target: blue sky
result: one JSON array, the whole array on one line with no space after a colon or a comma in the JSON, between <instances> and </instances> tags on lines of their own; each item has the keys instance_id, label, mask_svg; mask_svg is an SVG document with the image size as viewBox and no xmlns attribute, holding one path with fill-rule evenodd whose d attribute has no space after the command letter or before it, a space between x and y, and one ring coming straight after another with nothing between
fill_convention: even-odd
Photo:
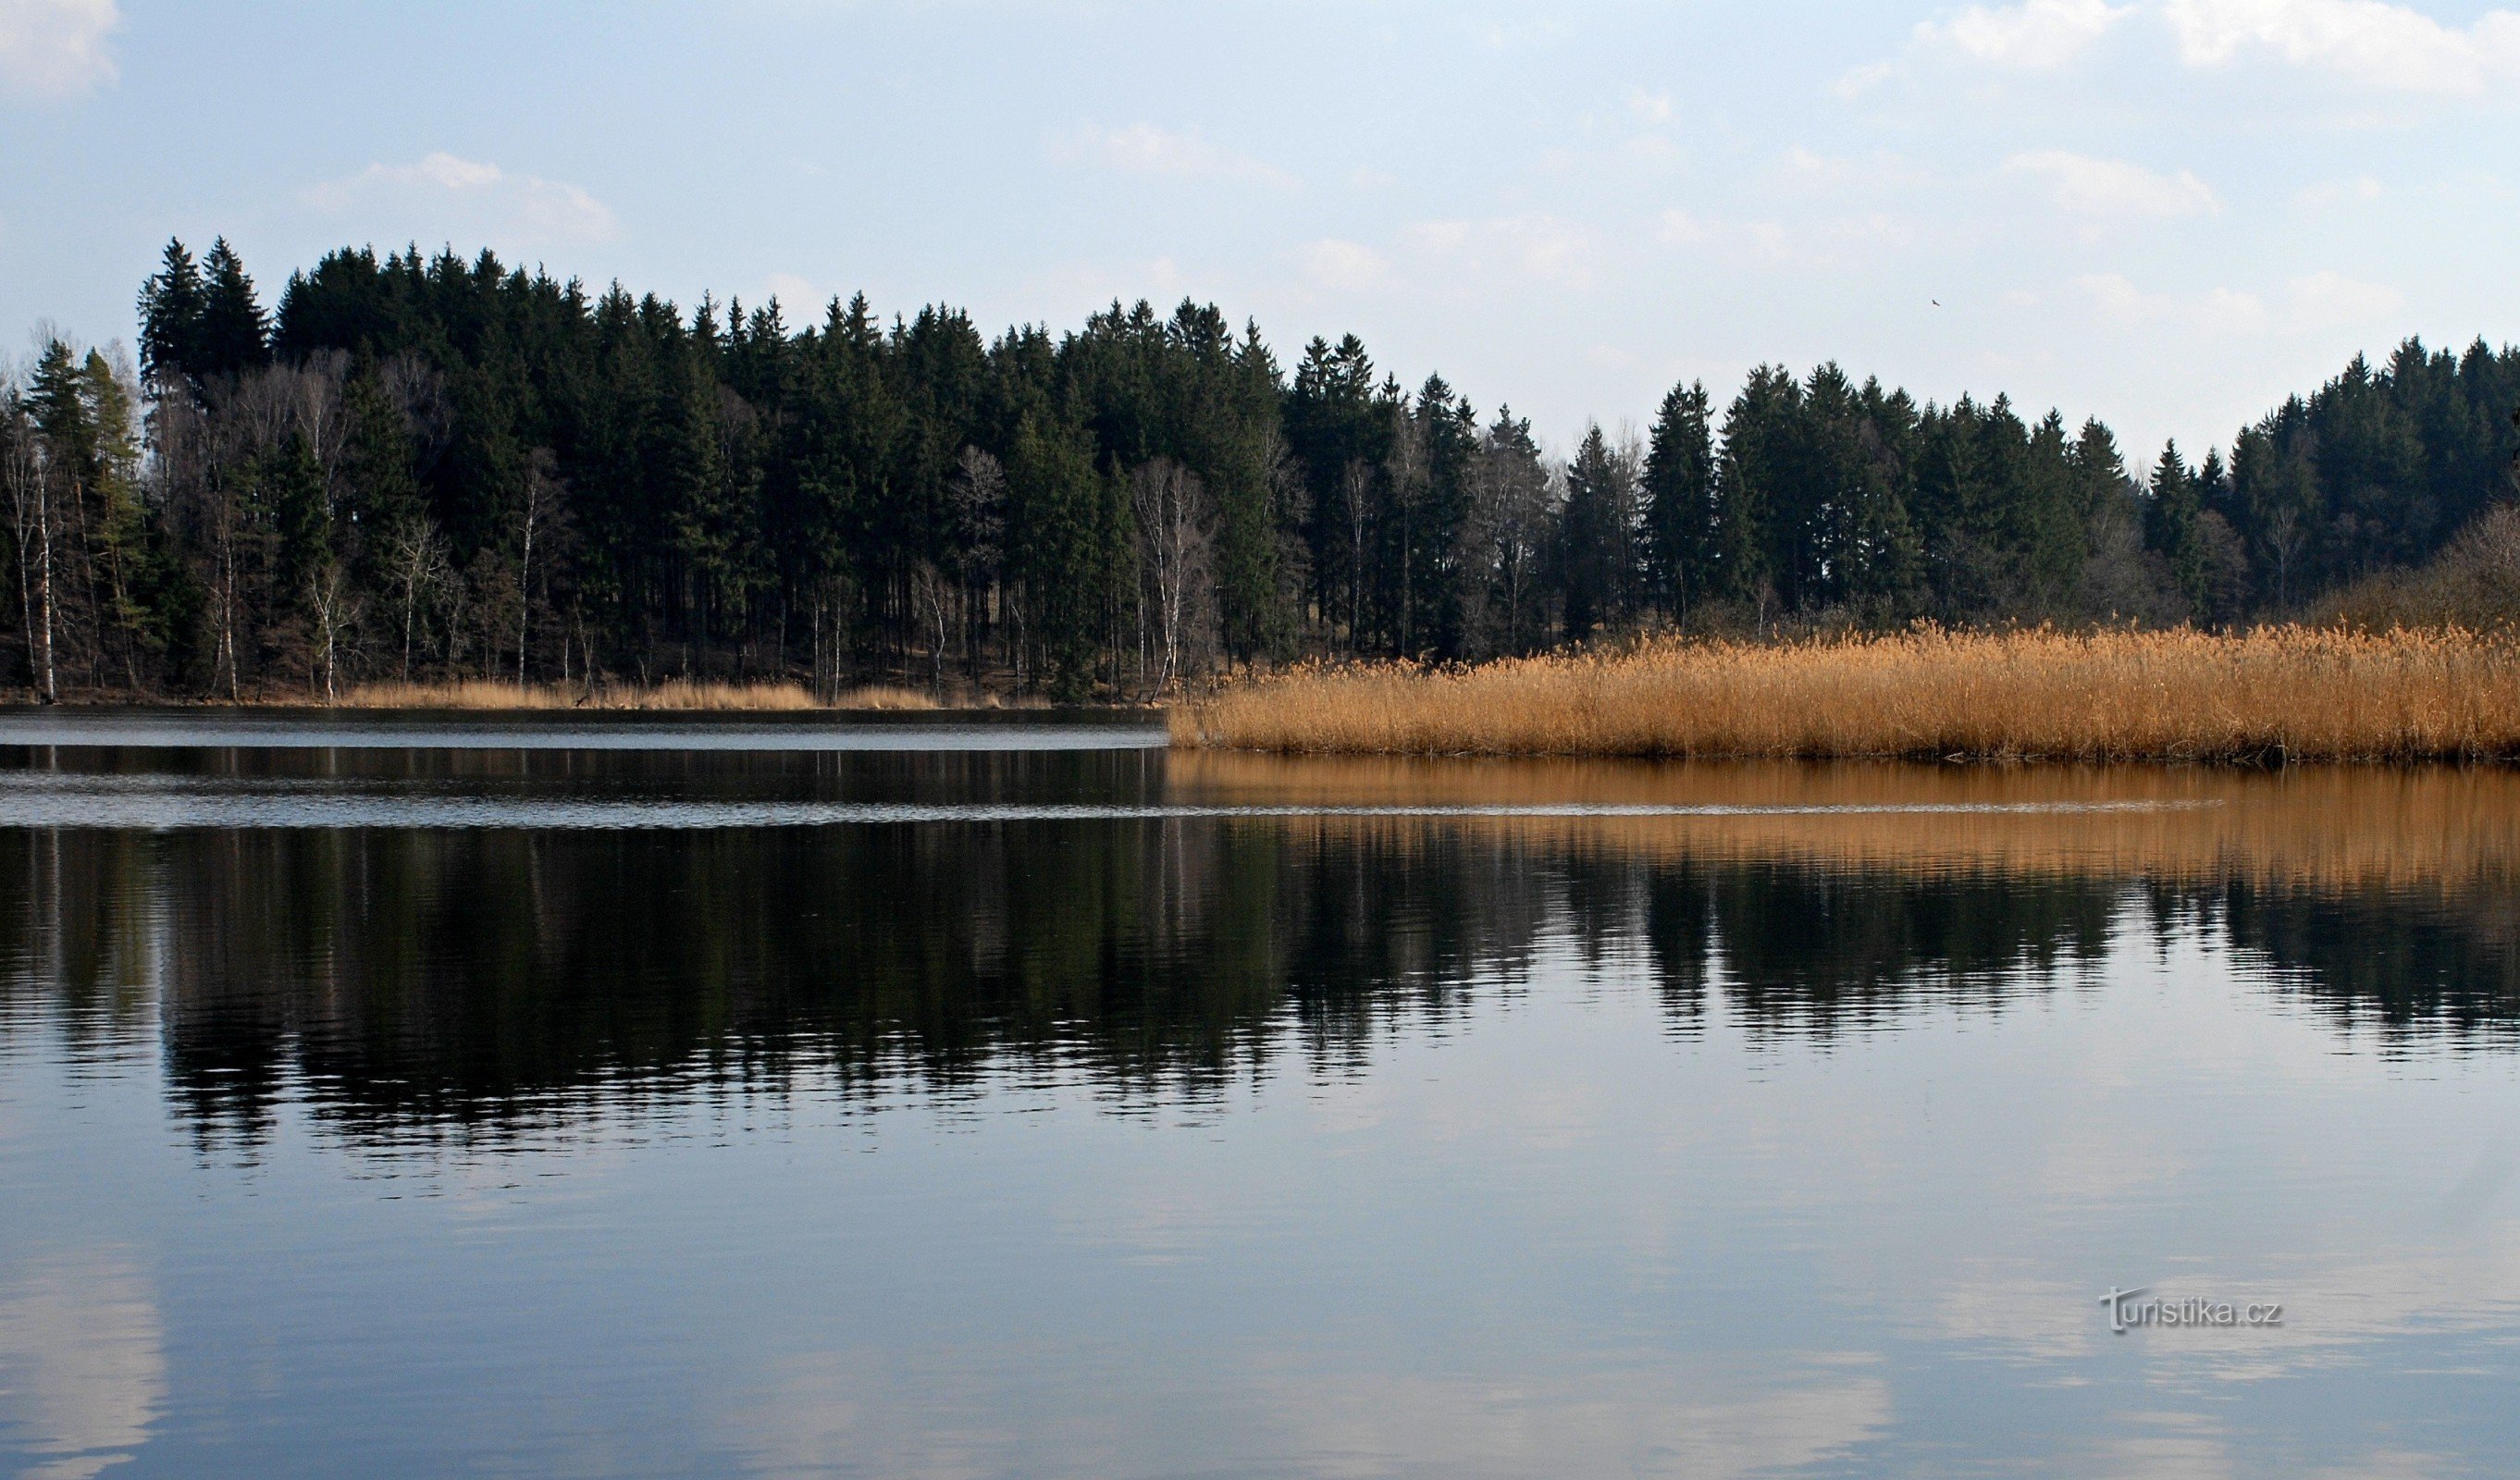
<instances>
[{"instance_id":1,"label":"blue sky","mask_svg":"<svg viewBox=\"0 0 2520 1480\"><path fill-rule=\"evenodd\" d=\"M131 297L166 238L231 237L268 292L333 245L447 244L679 298L780 295L792 323L861 287L887 313L939 299L968 307L987 332L1020 320L1068 327L1108 299L1198 297L1256 320L1289 362L1309 336L1354 330L1407 382L1438 370L1484 411L1507 399L1563 446L1588 419L1643 422L1674 380L1699 377L1726 397L1751 364L1829 359L1944 400L1964 390L2108 420L2134 448L2219 443L2276 400L2398 340L2520 339L2520 10L2364 0L2036 0L2017 6L1072 3L386 4L0 0L0 345L19 355L39 320L92 342L131 336Z\"/></svg>"}]
</instances>

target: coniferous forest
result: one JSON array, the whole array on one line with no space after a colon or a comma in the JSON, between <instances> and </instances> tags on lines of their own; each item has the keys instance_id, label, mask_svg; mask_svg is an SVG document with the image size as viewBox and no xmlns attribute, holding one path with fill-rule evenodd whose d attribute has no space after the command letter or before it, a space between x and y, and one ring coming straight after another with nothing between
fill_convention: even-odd
<instances>
[{"instance_id":1,"label":"coniferous forest","mask_svg":"<svg viewBox=\"0 0 2520 1480\"><path fill-rule=\"evenodd\" d=\"M224 241L198 259L178 242L141 289L139 361L52 339L0 402L7 678L37 695L332 696L370 680L797 680L822 696L873 682L1078 699L1142 697L1230 667L1322 655L1467 660L1651 630L1746 634L1911 623L2238 623L2300 612L2348 582L2419 563L2512 489L2520 349L2431 350L2409 339L2379 367L2360 359L2202 457L2130 454L2103 426L1967 398L1938 406L1838 369L1759 368L1728 402L1696 383L1673 387L1643 433L1589 428L1561 463L1505 404L1483 411L1437 376L1407 386L1353 337L1311 340L1291 364L1212 306L1111 308L1063 335L1031 325L990 336L945 306L883 321L862 296L791 326L777 303L680 306L456 255L338 250L264 300Z\"/></svg>"}]
</instances>

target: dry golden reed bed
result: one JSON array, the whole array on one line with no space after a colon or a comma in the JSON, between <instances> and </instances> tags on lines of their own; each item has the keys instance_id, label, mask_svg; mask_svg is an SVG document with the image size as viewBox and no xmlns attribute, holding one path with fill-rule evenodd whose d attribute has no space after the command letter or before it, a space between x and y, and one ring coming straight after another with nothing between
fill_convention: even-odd
<instances>
[{"instance_id":1,"label":"dry golden reed bed","mask_svg":"<svg viewBox=\"0 0 2520 1480\"><path fill-rule=\"evenodd\" d=\"M528 709L587 708L693 711L793 711L822 707L803 687L790 683L735 684L675 679L652 687L606 686L597 688L530 686L485 680L433 683L382 683L357 687L340 699L342 706L359 708ZM872 686L845 692L829 707L867 710L916 710L937 708L936 700L917 691Z\"/></svg>"},{"instance_id":2,"label":"dry golden reed bed","mask_svg":"<svg viewBox=\"0 0 2520 1480\"><path fill-rule=\"evenodd\" d=\"M2457 629L2373 633L2287 625L2228 636L2186 630L1971 634L1934 630L1780 644L1652 642L1623 652L1554 654L1447 670L1394 664L1308 668L1238 685L1172 711L1173 740L1186 746L1321 753L1855 758L1950 758L2085 761L2414 761L2520 757L2520 640Z\"/></svg>"}]
</instances>

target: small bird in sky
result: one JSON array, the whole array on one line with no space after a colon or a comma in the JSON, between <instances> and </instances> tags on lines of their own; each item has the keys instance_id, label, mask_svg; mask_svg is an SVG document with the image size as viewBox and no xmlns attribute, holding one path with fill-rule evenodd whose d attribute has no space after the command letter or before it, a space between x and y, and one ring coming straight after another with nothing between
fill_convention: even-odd
<instances>
[{"instance_id":1,"label":"small bird in sky","mask_svg":"<svg viewBox=\"0 0 2520 1480\"><path fill-rule=\"evenodd\" d=\"M1941 306L1938 299L1929 299L1933 306Z\"/></svg>"}]
</instances>

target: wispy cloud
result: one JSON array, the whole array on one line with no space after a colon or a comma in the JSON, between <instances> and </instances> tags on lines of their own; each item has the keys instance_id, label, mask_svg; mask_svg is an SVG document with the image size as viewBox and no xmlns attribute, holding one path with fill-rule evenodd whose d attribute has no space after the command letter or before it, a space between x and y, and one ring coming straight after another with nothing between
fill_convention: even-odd
<instances>
[{"instance_id":1,"label":"wispy cloud","mask_svg":"<svg viewBox=\"0 0 2520 1480\"><path fill-rule=\"evenodd\" d=\"M2255 294L2220 287L2198 293L2177 293L2143 291L2121 273L2090 274L2075 279L2074 286L2083 291L2102 318L2123 325L2172 324L2197 333L2223 335L2260 332L2268 325L2268 314L2263 301Z\"/></svg>"},{"instance_id":2,"label":"wispy cloud","mask_svg":"<svg viewBox=\"0 0 2520 1480\"><path fill-rule=\"evenodd\" d=\"M2404 307L2404 295L2389 286L2355 280L2337 272L2324 270L2291 278L2285 285L2273 310L2260 294L2221 287L2192 294L2143 291L2121 273L2088 275L2074 280L2103 319L2129 326L2170 325L2205 335L2251 335L2274 331L2300 333L2376 325Z\"/></svg>"},{"instance_id":3,"label":"wispy cloud","mask_svg":"<svg viewBox=\"0 0 2520 1480\"><path fill-rule=\"evenodd\" d=\"M1856 157L1826 156L1797 144L1784 153L1780 174L1785 181L1804 190L1845 194L1910 191L1929 182L1927 174L1903 157L1882 150Z\"/></svg>"},{"instance_id":4,"label":"wispy cloud","mask_svg":"<svg viewBox=\"0 0 2520 1480\"><path fill-rule=\"evenodd\" d=\"M1626 102L1629 112L1637 120L1652 127L1667 124L1673 120L1675 112L1674 100L1669 92L1653 92L1641 87L1632 87L1628 93Z\"/></svg>"},{"instance_id":5,"label":"wispy cloud","mask_svg":"<svg viewBox=\"0 0 2520 1480\"><path fill-rule=\"evenodd\" d=\"M317 185L301 193L305 205L327 214L358 217L398 237L444 238L456 232L522 244L608 239L615 234L618 223L612 210L580 187L437 152L412 164L374 163L355 174Z\"/></svg>"},{"instance_id":6,"label":"wispy cloud","mask_svg":"<svg viewBox=\"0 0 2520 1480\"><path fill-rule=\"evenodd\" d=\"M80 96L115 78L117 69L107 40L122 23L115 0L0 0L0 93L31 102L54 102Z\"/></svg>"},{"instance_id":7,"label":"wispy cloud","mask_svg":"<svg viewBox=\"0 0 2520 1480\"><path fill-rule=\"evenodd\" d=\"M2358 281L2332 271L2320 271L2293 279L2288 285L2288 322L2292 327L2303 330L2368 325L2382 322L2405 306L2404 294L2390 286Z\"/></svg>"},{"instance_id":8,"label":"wispy cloud","mask_svg":"<svg viewBox=\"0 0 2520 1480\"><path fill-rule=\"evenodd\" d=\"M2070 62L2136 9L2132 5L2112 6L2101 0L2028 0L2022 4L1998 8L1971 6L1946 22L1921 23L1914 34L1921 45L1946 46L1978 62L2026 70L2048 70Z\"/></svg>"},{"instance_id":9,"label":"wispy cloud","mask_svg":"<svg viewBox=\"0 0 2520 1480\"><path fill-rule=\"evenodd\" d=\"M1588 287L1594 278L1595 252L1592 235L1577 223L1541 212L1505 217L1423 221L1411 227L1408 234L1415 255L1472 275L1535 280L1570 287Z\"/></svg>"},{"instance_id":10,"label":"wispy cloud","mask_svg":"<svg viewBox=\"0 0 2520 1480\"><path fill-rule=\"evenodd\" d=\"M2182 60L2190 67L2216 67L2248 55L2267 55L2292 65L2321 69L2373 86L2413 92L2473 95L2520 81L2520 12L2490 10L2465 28L2447 25L2411 8L2376 0L2168 0L2163 11L2178 40Z\"/></svg>"},{"instance_id":11,"label":"wispy cloud","mask_svg":"<svg viewBox=\"0 0 2520 1480\"><path fill-rule=\"evenodd\" d=\"M1583 292L1599 281L1604 246L1593 231L1575 222L1545 213L1419 220L1371 242L1323 237L1295 250L1293 260L1310 287L1334 292L1478 293L1518 292L1540 288Z\"/></svg>"},{"instance_id":12,"label":"wispy cloud","mask_svg":"<svg viewBox=\"0 0 2520 1480\"><path fill-rule=\"evenodd\" d=\"M2026 0L2020 4L2000 7L1970 6L1945 20L1920 22L1913 28L1909 45L1899 58L1859 67L1840 77L1835 89L1843 96L1856 97L1907 71L1916 63L1940 59L2014 71L2048 72L2072 62L2137 9L2132 5L2111 5L2102 0Z\"/></svg>"},{"instance_id":13,"label":"wispy cloud","mask_svg":"<svg viewBox=\"0 0 2520 1480\"><path fill-rule=\"evenodd\" d=\"M2366 174L2348 180L2331 180L2315 183L2298 191L2294 198L2296 203L2306 208L2328 209L2345 205L2378 201L2387 193L2384 184L2376 177Z\"/></svg>"},{"instance_id":14,"label":"wispy cloud","mask_svg":"<svg viewBox=\"0 0 2520 1480\"><path fill-rule=\"evenodd\" d=\"M1651 228L1652 239L1662 246L1701 249L1745 267L1794 271L1832 270L1912 247L1918 239L1913 223L1889 211L1826 214L1791 221L1773 219L1735 220L1702 217L1679 207L1662 211Z\"/></svg>"},{"instance_id":15,"label":"wispy cloud","mask_svg":"<svg viewBox=\"0 0 2520 1480\"><path fill-rule=\"evenodd\" d=\"M1968 6L1946 19L1919 23L1902 56L1853 69L1837 83L1840 93L1855 96L1937 57L1994 70L2042 73L2064 67L2139 11L2152 19L2151 33L2173 40L2180 63L2191 68L2220 67L2253 56L2388 90L2471 97L2520 82L2520 12L2492 9L2465 26L2445 23L2408 5L2381 0L2162 0L2113 5L2104 0L2028 0L2011 6Z\"/></svg>"},{"instance_id":16,"label":"wispy cloud","mask_svg":"<svg viewBox=\"0 0 2520 1480\"><path fill-rule=\"evenodd\" d=\"M1265 160L1217 146L1194 131L1164 129L1144 121L1117 128L1088 126L1050 139L1044 152L1057 162L1093 165L1136 174L1195 179L1216 179L1293 190L1300 183L1293 174Z\"/></svg>"},{"instance_id":17,"label":"wispy cloud","mask_svg":"<svg viewBox=\"0 0 2520 1480\"><path fill-rule=\"evenodd\" d=\"M2171 218L2218 210L2221 204L2212 190L2189 170L2165 175L2129 161L2096 158L2059 150L2019 153L2008 158L2006 168L2045 179L2049 198L2059 208L2081 216L2096 218Z\"/></svg>"},{"instance_id":18,"label":"wispy cloud","mask_svg":"<svg viewBox=\"0 0 2520 1480\"><path fill-rule=\"evenodd\" d=\"M1672 246L1695 246L1712 242L1719 235L1716 227L1685 209L1674 207L1663 210L1657 220L1654 233L1655 241Z\"/></svg>"},{"instance_id":19,"label":"wispy cloud","mask_svg":"<svg viewBox=\"0 0 2520 1480\"><path fill-rule=\"evenodd\" d=\"M1388 263L1381 253L1362 244L1339 239L1322 239L1306 245L1296 253L1306 278L1317 286L1339 292L1356 292L1379 286L1387 276Z\"/></svg>"}]
</instances>

